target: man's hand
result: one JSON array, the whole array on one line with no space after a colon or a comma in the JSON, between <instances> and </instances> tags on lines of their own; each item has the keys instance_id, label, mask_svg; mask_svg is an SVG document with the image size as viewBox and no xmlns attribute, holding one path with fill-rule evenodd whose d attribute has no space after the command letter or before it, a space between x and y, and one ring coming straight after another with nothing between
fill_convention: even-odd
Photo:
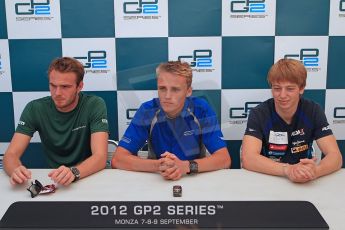
<instances>
[{"instance_id":1,"label":"man's hand","mask_svg":"<svg viewBox=\"0 0 345 230\"><path fill-rule=\"evenodd\" d=\"M286 175L291 181L299 183L304 183L313 180L317 178L316 169L316 163L315 159L301 159L299 163L294 165L288 165L284 171Z\"/></svg>"},{"instance_id":2,"label":"man's hand","mask_svg":"<svg viewBox=\"0 0 345 230\"><path fill-rule=\"evenodd\" d=\"M31 171L26 168L26 167L22 165L18 167L17 167L12 173L10 177L10 182L12 185L25 183L26 182L30 179L31 179Z\"/></svg>"},{"instance_id":3,"label":"man's hand","mask_svg":"<svg viewBox=\"0 0 345 230\"><path fill-rule=\"evenodd\" d=\"M72 183L75 177L71 170L67 167L63 165L58 168L51 171L48 175L55 183L65 186L67 186Z\"/></svg>"},{"instance_id":4,"label":"man's hand","mask_svg":"<svg viewBox=\"0 0 345 230\"><path fill-rule=\"evenodd\" d=\"M166 179L169 180L177 180L179 179L188 172L189 166L189 162L187 161L183 161L181 160L173 154L169 152L166 152L161 155L160 164L159 170L161 175Z\"/></svg>"}]
</instances>

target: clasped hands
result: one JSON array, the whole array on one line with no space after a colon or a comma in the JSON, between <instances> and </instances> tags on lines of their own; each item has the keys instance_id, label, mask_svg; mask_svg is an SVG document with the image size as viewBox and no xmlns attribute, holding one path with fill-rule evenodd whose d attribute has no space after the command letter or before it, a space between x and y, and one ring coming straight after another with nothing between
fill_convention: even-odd
<instances>
[{"instance_id":1,"label":"clasped hands","mask_svg":"<svg viewBox=\"0 0 345 230\"><path fill-rule=\"evenodd\" d=\"M316 158L310 159L304 158L306 159L300 159L300 162L296 164L292 165L288 165L285 167L283 167L284 173L287 178L293 182L300 183L304 183L315 179L318 177L317 172Z\"/></svg>"},{"instance_id":2,"label":"clasped hands","mask_svg":"<svg viewBox=\"0 0 345 230\"><path fill-rule=\"evenodd\" d=\"M158 169L159 173L163 176L164 179L169 180L177 180L181 178L181 177L189 172L189 161L184 161L180 160L177 156L169 152L166 152L162 154L160 159L158 159L159 163L159 167Z\"/></svg>"}]
</instances>

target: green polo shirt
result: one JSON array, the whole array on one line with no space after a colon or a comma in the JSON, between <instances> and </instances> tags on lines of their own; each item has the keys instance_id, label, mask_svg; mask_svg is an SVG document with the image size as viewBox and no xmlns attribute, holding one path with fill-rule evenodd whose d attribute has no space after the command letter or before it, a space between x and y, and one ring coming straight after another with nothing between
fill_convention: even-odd
<instances>
[{"instance_id":1,"label":"green polo shirt","mask_svg":"<svg viewBox=\"0 0 345 230\"><path fill-rule=\"evenodd\" d=\"M99 97L80 93L78 104L75 109L69 112L61 112L57 110L53 101L50 96L31 101L26 106L22 114L16 130L17 133L21 133L32 137L35 132L38 131L47 157L48 165L53 168L57 168L61 165L72 166L77 164L89 157L91 154L91 134L97 132L109 132L107 117L107 112L105 102Z\"/></svg>"}]
</instances>

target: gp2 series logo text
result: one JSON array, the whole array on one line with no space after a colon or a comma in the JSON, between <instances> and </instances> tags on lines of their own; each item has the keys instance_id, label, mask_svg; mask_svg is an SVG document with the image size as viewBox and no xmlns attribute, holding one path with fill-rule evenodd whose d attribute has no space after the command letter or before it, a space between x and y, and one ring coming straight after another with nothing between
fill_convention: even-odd
<instances>
[{"instance_id":1,"label":"gp2 series logo text","mask_svg":"<svg viewBox=\"0 0 345 230\"><path fill-rule=\"evenodd\" d=\"M345 107L336 107L334 108L333 117L336 118L345 118Z\"/></svg>"},{"instance_id":2,"label":"gp2 series logo text","mask_svg":"<svg viewBox=\"0 0 345 230\"><path fill-rule=\"evenodd\" d=\"M133 118L135 114L138 109L139 108L130 108L126 110L126 118L129 120L133 119Z\"/></svg>"},{"instance_id":3,"label":"gp2 series logo text","mask_svg":"<svg viewBox=\"0 0 345 230\"><path fill-rule=\"evenodd\" d=\"M230 12L233 13L262 13L266 12L266 9L265 0L232 0L230 4Z\"/></svg>"},{"instance_id":4,"label":"gp2 series logo text","mask_svg":"<svg viewBox=\"0 0 345 230\"><path fill-rule=\"evenodd\" d=\"M345 12L345 0L340 0L339 6L339 10L342 12Z\"/></svg>"},{"instance_id":5,"label":"gp2 series logo text","mask_svg":"<svg viewBox=\"0 0 345 230\"><path fill-rule=\"evenodd\" d=\"M305 67L315 67L319 66L319 49L315 48L302 48L299 53L300 54L287 54L283 57L285 58L289 58L296 59L300 61L304 64Z\"/></svg>"},{"instance_id":6,"label":"gp2 series logo text","mask_svg":"<svg viewBox=\"0 0 345 230\"><path fill-rule=\"evenodd\" d=\"M15 5L15 13L18 15L34 15L38 16L43 15L50 15L50 0L46 0L46 2L42 2L41 0L40 2L33 0L31 0L29 1L17 3Z\"/></svg>"},{"instance_id":7,"label":"gp2 series logo text","mask_svg":"<svg viewBox=\"0 0 345 230\"><path fill-rule=\"evenodd\" d=\"M191 67L212 67L213 63L212 62L212 50L208 49L199 49L193 51L193 55L184 55L178 56L178 60L180 61L184 61L190 64Z\"/></svg>"},{"instance_id":8,"label":"gp2 series logo text","mask_svg":"<svg viewBox=\"0 0 345 230\"><path fill-rule=\"evenodd\" d=\"M245 106L243 107L236 107L230 108L229 113L230 118L232 119L247 118L251 109L255 107L262 102L245 102Z\"/></svg>"},{"instance_id":9,"label":"gp2 series logo text","mask_svg":"<svg viewBox=\"0 0 345 230\"><path fill-rule=\"evenodd\" d=\"M123 10L124 14L158 14L158 0L149 1L139 0L137 1L125 1L123 4Z\"/></svg>"},{"instance_id":10,"label":"gp2 series logo text","mask_svg":"<svg viewBox=\"0 0 345 230\"><path fill-rule=\"evenodd\" d=\"M95 50L93 51L88 51L88 53L86 57L73 57L76 59L82 62L84 66L84 68L88 68L99 69L107 68L107 62L106 58L107 56L106 51L102 50Z\"/></svg>"}]
</instances>

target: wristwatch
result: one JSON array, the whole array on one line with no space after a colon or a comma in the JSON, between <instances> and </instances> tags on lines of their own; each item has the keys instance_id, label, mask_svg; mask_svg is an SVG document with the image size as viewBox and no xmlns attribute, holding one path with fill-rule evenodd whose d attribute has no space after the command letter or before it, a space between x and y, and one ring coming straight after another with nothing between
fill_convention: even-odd
<instances>
[{"instance_id":1,"label":"wristwatch","mask_svg":"<svg viewBox=\"0 0 345 230\"><path fill-rule=\"evenodd\" d=\"M190 160L189 163L189 167L190 171L186 174L193 174L198 173L198 163L196 161L192 160Z\"/></svg>"},{"instance_id":2,"label":"wristwatch","mask_svg":"<svg viewBox=\"0 0 345 230\"><path fill-rule=\"evenodd\" d=\"M71 167L70 169L73 174L75 177L73 181L71 182L75 182L79 180L80 178L80 172L77 167Z\"/></svg>"}]
</instances>

